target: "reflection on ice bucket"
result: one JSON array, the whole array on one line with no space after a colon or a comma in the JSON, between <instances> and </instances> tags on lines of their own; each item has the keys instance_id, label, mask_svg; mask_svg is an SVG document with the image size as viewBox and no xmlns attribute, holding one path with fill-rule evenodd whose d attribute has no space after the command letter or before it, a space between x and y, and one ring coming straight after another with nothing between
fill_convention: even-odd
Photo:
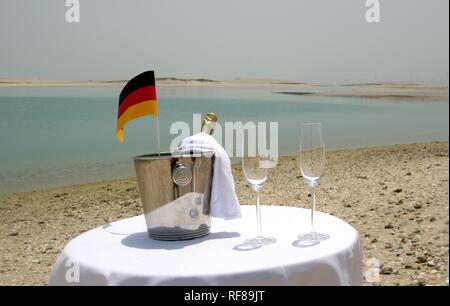
<instances>
[{"instance_id":1,"label":"reflection on ice bucket","mask_svg":"<svg viewBox=\"0 0 450 306\"><path fill-rule=\"evenodd\" d=\"M193 156L187 155L175 156L169 153L162 153L161 155L155 154L134 157L135 168L147 226L150 237L161 240L179 240L197 238L208 234L210 229L210 203L214 158L212 154L205 154Z\"/></svg>"}]
</instances>

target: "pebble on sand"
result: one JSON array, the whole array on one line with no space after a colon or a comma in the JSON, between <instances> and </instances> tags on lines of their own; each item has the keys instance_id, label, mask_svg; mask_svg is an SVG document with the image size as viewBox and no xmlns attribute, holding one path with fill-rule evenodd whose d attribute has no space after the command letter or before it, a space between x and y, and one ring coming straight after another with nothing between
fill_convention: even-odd
<instances>
[{"instance_id":1,"label":"pebble on sand","mask_svg":"<svg viewBox=\"0 0 450 306\"><path fill-rule=\"evenodd\" d=\"M389 267L383 267L382 269L381 267L380 274L385 275L389 275L393 273L393 271L394 273L393 268Z\"/></svg>"},{"instance_id":2,"label":"pebble on sand","mask_svg":"<svg viewBox=\"0 0 450 306\"><path fill-rule=\"evenodd\" d=\"M425 256L418 256L416 260L417 263L426 263L427 261L427 257Z\"/></svg>"}]
</instances>

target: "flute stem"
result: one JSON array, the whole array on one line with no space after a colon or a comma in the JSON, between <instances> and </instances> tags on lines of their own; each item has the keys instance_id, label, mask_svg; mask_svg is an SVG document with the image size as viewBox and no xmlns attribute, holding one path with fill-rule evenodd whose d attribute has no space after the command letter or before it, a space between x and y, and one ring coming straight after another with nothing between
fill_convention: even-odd
<instances>
[{"instance_id":1,"label":"flute stem","mask_svg":"<svg viewBox=\"0 0 450 306\"><path fill-rule=\"evenodd\" d=\"M314 187L312 188L311 197L312 201L311 206L311 232L314 237L317 234L315 224L315 214L316 196L315 189Z\"/></svg>"},{"instance_id":2,"label":"flute stem","mask_svg":"<svg viewBox=\"0 0 450 306\"><path fill-rule=\"evenodd\" d=\"M261 217L260 200L260 193L258 189L257 192L256 190L257 194L256 213L257 219L258 238L262 238L262 234Z\"/></svg>"}]
</instances>

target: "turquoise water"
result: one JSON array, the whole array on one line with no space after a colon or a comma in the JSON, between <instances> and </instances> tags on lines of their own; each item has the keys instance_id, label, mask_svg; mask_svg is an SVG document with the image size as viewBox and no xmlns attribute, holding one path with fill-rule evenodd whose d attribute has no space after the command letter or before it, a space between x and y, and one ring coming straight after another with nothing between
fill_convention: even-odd
<instances>
[{"instance_id":1,"label":"turquoise water","mask_svg":"<svg viewBox=\"0 0 450 306\"><path fill-rule=\"evenodd\" d=\"M115 136L117 101L121 87L93 87L89 88L40 88L0 89L0 194L108 179L132 176L134 169L130 157L139 154L156 152L155 125L152 117L145 117L129 123L125 129L125 143L119 144ZM298 148L297 132L300 122L323 122L327 149L359 147L400 143L428 142L438 140L448 140L448 102L420 102L297 96L284 95L272 93L278 91L296 90L291 87L174 87L158 87L162 148L168 150L170 142L176 135L169 135L170 125L176 121L184 121L192 125L192 113L217 112L220 121L279 121L279 150L281 154L294 154Z\"/></svg>"}]
</instances>

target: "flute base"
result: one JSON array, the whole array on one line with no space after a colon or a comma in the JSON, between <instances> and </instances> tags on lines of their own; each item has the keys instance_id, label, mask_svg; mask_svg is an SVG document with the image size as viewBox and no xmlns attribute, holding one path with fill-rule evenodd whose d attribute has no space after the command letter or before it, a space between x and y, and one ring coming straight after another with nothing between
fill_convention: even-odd
<instances>
[{"instance_id":1,"label":"flute base","mask_svg":"<svg viewBox=\"0 0 450 306\"><path fill-rule=\"evenodd\" d=\"M303 233L298 235L298 240L301 241L312 241L310 242L323 241L329 239L330 237L329 235L325 233L320 233L312 232L310 233Z\"/></svg>"},{"instance_id":2,"label":"flute base","mask_svg":"<svg viewBox=\"0 0 450 306\"><path fill-rule=\"evenodd\" d=\"M267 237L258 237L250 239L249 239L244 242L245 245L249 245L253 247L260 247L273 244L276 243L276 239L275 238Z\"/></svg>"}]
</instances>

